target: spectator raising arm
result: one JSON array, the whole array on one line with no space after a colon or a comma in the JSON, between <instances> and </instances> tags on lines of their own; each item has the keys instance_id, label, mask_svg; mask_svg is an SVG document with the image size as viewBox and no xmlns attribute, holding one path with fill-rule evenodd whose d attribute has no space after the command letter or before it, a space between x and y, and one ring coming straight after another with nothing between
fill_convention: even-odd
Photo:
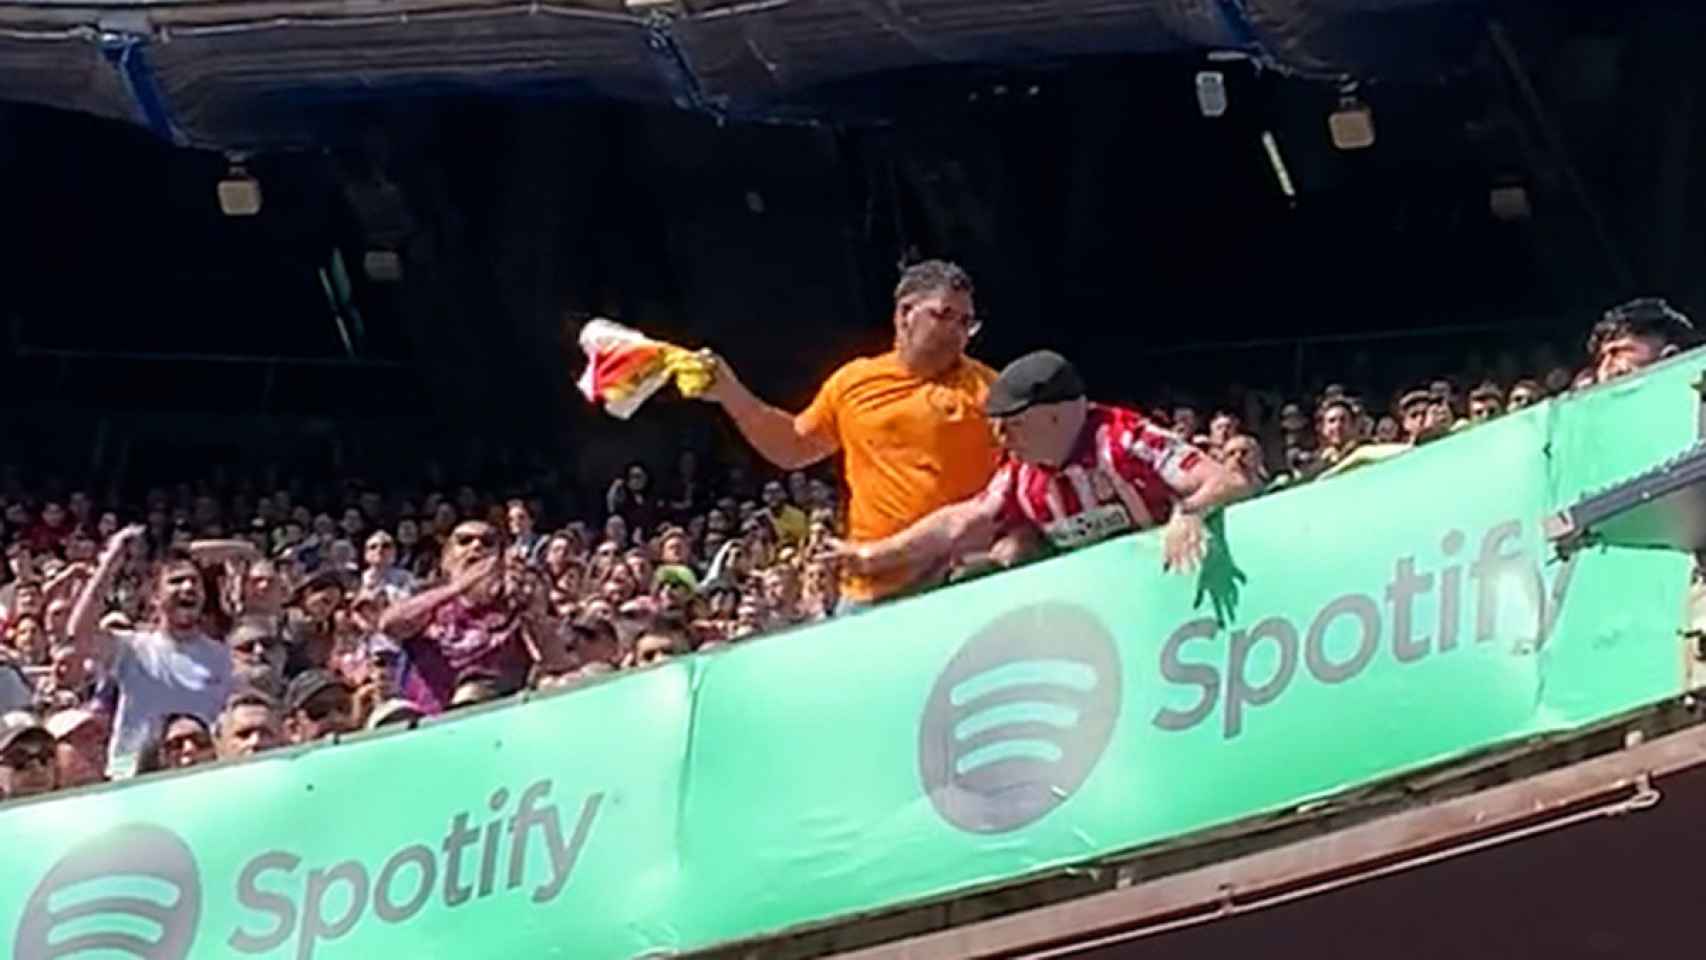
<instances>
[{"instance_id":1,"label":"spectator raising arm","mask_svg":"<svg viewBox=\"0 0 1706 960\"><path fill-rule=\"evenodd\" d=\"M424 630L437 608L480 587L492 585L500 572L500 557L489 557L464 569L460 574L444 585L425 590L388 608L380 618L379 631L397 641L417 636Z\"/></svg>"},{"instance_id":2,"label":"spectator raising arm","mask_svg":"<svg viewBox=\"0 0 1706 960\"><path fill-rule=\"evenodd\" d=\"M122 529L111 537L97 564L94 574L83 587L72 609L67 629L80 657L102 663L111 663L112 638L99 624L105 609L105 601L133 543L140 542L147 529L140 525L133 525Z\"/></svg>"},{"instance_id":3,"label":"spectator raising arm","mask_svg":"<svg viewBox=\"0 0 1706 960\"><path fill-rule=\"evenodd\" d=\"M802 431L796 417L759 399L740 381L726 361L714 354L705 353L714 370L712 383L702 397L722 406L745 438L764 458L783 470L796 470L812 465L835 453L836 441L823 433Z\"/></svg>"}]
</instances>

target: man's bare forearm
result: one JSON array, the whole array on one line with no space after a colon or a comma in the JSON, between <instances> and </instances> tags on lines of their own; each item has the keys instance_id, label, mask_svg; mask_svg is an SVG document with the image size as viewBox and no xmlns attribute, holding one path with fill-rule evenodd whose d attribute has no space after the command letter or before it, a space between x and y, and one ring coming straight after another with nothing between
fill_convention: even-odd
<instances>
[{"instance_id":1,"label":"man's bare forearm","mask_svg":"<svg viewBox=\"0 0 1706 960\"><path fill-rule=\"evenodd\" d=\"M425 628L437 608L459 596L466 589L464 585L454 582L420 592L386 609L380 619L378 631L396 640L408 639L417 635Z\"/></svg>"},{"instance_id":2,"label":"man's bare forearm","mask_svg":"<svg viewBox=\"0 0 1706 960\"><path fill-rule=\"evenodd\" d=\"M801 469L821 460L832 452L820 442L800 435L796 429L794 416L768 404L743 389L733 393L722 405L750 445L774 465L783 470Z\"/></svg>"},{"instance_id":3,"label":"man's bare forearm","mask_svg":"<svg viewBox=\"0 0 1706 960\"><path fill-rule=\"evenodd\" d=\"M1205 468L1201 469L1200 481L1195 490L1180 500L1177 509L1182 512L1200 515L1239 498L1246 489L1239 477L1221 465L1205 460Z\"/></svg>"},{"instance_id":4,"label":"man's bare forearm","mask_svg":"<svg viewBox=\"0 0 1706 960\"><path fill-rule=\"evenodd\" d=\"M125 546L110 544L101 556L93 574L84 585L73 605L67 625L67 631L80 657L106 662L110 652L108 638L99 625L112 584L125 559Z\"/></svg>"},{"instance_id":5,"label":"man's bare forearm","mask_svg":"<svg viewBox=\"0 0 1706 960\"><path fill-rule=\"evenodd\" d=\"M905 568L927 568L943 562L956 553L988 546L978 534L985 526L979 504L975 501L944 507L922 519L907 529L883 539L855 545L859 571L868 575L877 575Z\"/></svg>"}]
</instances>

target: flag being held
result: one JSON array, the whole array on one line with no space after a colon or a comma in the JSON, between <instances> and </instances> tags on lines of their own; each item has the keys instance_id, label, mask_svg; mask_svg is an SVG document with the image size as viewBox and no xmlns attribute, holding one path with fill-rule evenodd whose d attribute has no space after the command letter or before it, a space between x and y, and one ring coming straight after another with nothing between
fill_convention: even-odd
<instances>
[{"instance_id":1,"label":"flag being held","mask_svg":"<svg viewBox=\"0 0 1706 960\"><path fill-rule=\"evenodd\" d=\"M701 353L647 337L638 331L605 319L596 319L583 326L578 340L588 359L588 365L576 384L589 401L601 404L609 414L626 420L647 400L672 379L681 395L692 398L701 395L711 384L714 370L713 361Z\"/></svg>"}]
</instances>

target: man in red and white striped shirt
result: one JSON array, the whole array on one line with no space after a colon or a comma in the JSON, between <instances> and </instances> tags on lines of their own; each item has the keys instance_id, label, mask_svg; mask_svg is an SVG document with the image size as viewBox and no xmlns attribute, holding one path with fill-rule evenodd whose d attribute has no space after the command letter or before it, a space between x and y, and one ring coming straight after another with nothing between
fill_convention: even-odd
<instances>
[{"instance_id":1,"label":"man in red and white striped shirt","mask_svg":"<svg viewBox=\"0 0 1706 960\"><path fill-rule=\"evenodd\" d=\"M1246 492L1238 477L1192 445L1133 410L1090 403L1076 370L1059 354L1041 350L1012 362L989 389L986 409L1007 455L980 495L936 511L900 533L878 541L842 546L839 553L858 573L876 573L900 564L933 562L984 549L1003 534L1021 528L1033 528L1059 548L1072 549L1125 532L1163 525L1163 567L1189 572L1199 566L1207 545L1202 515Z\"/></svg>"}]
</instances>

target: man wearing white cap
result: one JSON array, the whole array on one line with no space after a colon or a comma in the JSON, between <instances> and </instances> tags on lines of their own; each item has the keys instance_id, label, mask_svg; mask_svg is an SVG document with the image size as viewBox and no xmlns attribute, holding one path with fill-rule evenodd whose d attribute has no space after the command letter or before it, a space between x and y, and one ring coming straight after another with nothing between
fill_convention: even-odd
<instances>
[{"instance_id":1,"label":"man wearing white cap","mask_svg":"<svg viewBox=\"0 0 1706 960\"><path fill-rule=\"evenodd\" d=\"M411 727L423 719L424 715L420 708L410 701L399 698L392 698L381 703L373 710L366 724L367 729L372 730L390 726L399 725Z\"/></svg>"},{"instance_id":2,"label":"man wearing white cap","mask_svg":"<svg viewBox=\"0 0 1706 960\"><path fill-rule=\"evenodd\" d=\"M53 736L39 723L34 715L23 711L13 711L0 716L0 799L16 800L51 792L59 787Z\"/></svg>"},{"instance_id":3,"label":"man wearing white cap","mask_svg":"<svg viewBox=\"0 0 1706 960\"><path fill-rule=\"evenodd\" d=\"M59 710L48 718L44 727L54 738L59 788L67 789L104 782L107 746L110 729L104 716L81 708Z\"/></svg>"}]
</instances>

